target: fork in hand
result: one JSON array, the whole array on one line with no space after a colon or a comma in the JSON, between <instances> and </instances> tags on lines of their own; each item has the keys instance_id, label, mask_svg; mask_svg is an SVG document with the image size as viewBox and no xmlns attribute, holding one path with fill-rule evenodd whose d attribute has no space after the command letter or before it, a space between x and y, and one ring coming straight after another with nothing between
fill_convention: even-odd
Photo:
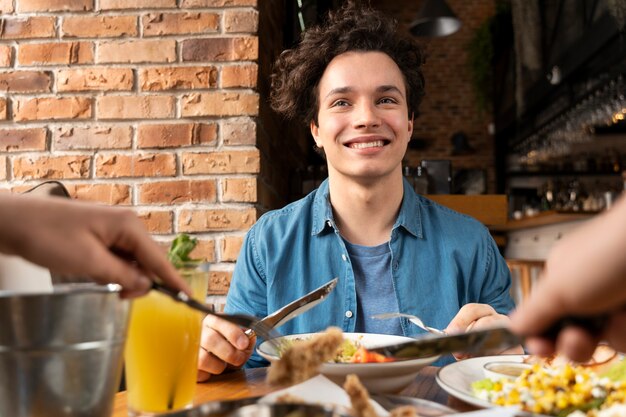
<instances>
[{"instance_id":1,"label":"fork in hand","mask_svg":"<svg viewBox=\"0 0 626 417\"><path fill-rule=\"evenodd\" d=\"M416 316L408 314L396 312L392 312L390 313L384 313L373 315L372 318L379 319L386 319L398 317L403 317L409 319L410 322L416 325L426 331L430 333L442 335L446 333L441 330L432 327L426 326L420 318Z\"/></svg>"}]
</instances>

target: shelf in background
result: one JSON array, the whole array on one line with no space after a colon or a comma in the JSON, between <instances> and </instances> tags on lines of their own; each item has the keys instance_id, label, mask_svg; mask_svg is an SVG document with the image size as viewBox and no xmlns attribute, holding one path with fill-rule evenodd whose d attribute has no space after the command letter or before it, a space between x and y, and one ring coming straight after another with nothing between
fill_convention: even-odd
<instances>
[{"instance_id":1,"label":"shelf in background","mask_svg":"<svg viewBox=\"0 0 626 417\"><path fill-rule=\"evenodd\" d=\"M521 171L517 172L509 172L505 175L512 177L544 176L563 177L567 176L570 177L574 176L581 177L617 177L621 175L621 173L611 172L590 172L568 171Z\"/></svg>"},{"instance_id":2,"label":"shelf in background","mask_svg":"<svg viewBox=\"0 0 626 417\"><path fill-rule=\"evenodd\" d=\"M516 230L543 226L567 222L588 219L598 214L598 212L570 212L546 211L538 214L536 216L528 217L518 220L510 220L501 225L494 225L488 228L493 231L506 232Z\"/></svg>"}]
</instances>

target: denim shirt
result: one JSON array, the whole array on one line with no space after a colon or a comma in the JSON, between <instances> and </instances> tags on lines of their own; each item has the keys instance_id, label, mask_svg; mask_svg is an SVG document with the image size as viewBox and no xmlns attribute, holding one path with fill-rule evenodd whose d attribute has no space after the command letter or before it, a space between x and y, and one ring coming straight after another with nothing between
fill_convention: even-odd
<instances>
[{"instance_id":1,"label":"denim shirt","mask_svg":"<svg viewBox=\"0 0 626 417\"><path fill-rule=\"evenodd\" d=\"M227 298L225 311L245 313L263 317L335 277L339 277L337 288L321 303L277 329L283 334L292 334L324 331L328 326L338 326L345 332L354 332L358 315L355 279L348 252L335 224L330 203L328 179L315 191L305 197L278 210L265 213L247 233L235 268ZM500 314L506 314L515 306L509 294L510 273L487 229L475 219L447 208L415 193L408 182L404 180L404 192L399 215L392 229L389 241L393 284L400 312L419 316L429 326L444 329L464 304L471 303L489 304ZM403 318L402 329L405 336L415 336L424 332ZM247 363L247 367L266 366L267 362L255 352Z\"/></svg>"}]
</instances>

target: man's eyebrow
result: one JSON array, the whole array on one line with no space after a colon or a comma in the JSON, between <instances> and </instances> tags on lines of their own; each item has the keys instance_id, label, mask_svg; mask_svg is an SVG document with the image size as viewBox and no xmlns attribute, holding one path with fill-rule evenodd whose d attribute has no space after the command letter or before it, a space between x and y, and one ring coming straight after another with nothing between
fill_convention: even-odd
<instances>
[{"instance_id":1,"label":"man's eyebrow","mask_svg":"<svg viewBox=\"0 0 626 417\"><path fill-rule=\"evenodd\" d=\"M332 95L349 93L353 91L353 88L348 86L344 87L341 87L333 89L330 92L329 90L328 94L324 97L327 98Z\"/></svg>"},{"instance_id":2,"label":"man's eyebrow","mask_svg":"<svg viewBox=\"0 0 626 417\"><path fill-rule=\"evenodd\" d=\"M393 91L403 96L403 95L400 89L397 87L393 85L381 85L383 86L379 86L376 90L378 92L386 92Z\"/></svg>"},{"instance_id":3,"label":"man's eyebrow","mask_svg":"<svg viewBox=\"0 0 626 417\"><path fill-rule=\"evenodd\" d=\"M348 86L340 87L330 90L324 98L328 98L330 96L340 94L345 94L354 91L353 87ZM391 92L389 91L395 92L403 96L403 95L400 89L394 85L382 85L376 88L376 92Z\"/></svg>"}]
</instances>

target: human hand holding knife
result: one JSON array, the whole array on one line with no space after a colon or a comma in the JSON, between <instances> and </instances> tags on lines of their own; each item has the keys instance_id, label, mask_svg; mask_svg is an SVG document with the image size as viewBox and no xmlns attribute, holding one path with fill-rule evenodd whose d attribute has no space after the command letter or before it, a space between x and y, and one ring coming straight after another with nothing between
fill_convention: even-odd
<instances>
[{"instance_id":1,"label":"human hand holding knife","mask_svg":"<svg viewBox=\"0 0 626 417\"><path fill-rule=\"evenodd\" d=\"M295 317L309 310L321 302L333 291L337 284L339 278L335 278L318 288L293 301L285 306L260 320L260 323L271 329L278 327ZM254 330L248 329L245 333L251 339L255 334Z\"/></svg>"},{"instance_id":2,"label":"human hand holding knife","mask_svg":"<svg viewBox=\"0 0 626 417\"><path fill-rule=\"evenodd\" d=\"M410 359L462 352L473 356L497 354L507 349L524 343L524 337L514 333L507 327L500 326L460 333L439 335L427 334L410 341L393 345L383 346L368 349L369 351L382 354L399 360ZM559 321L545 333L545 337L554 338L563 327L571 325L581 326L599 335L606 321L603 315L589 318L572 317Z\"/></svg>"}]
</instances>

